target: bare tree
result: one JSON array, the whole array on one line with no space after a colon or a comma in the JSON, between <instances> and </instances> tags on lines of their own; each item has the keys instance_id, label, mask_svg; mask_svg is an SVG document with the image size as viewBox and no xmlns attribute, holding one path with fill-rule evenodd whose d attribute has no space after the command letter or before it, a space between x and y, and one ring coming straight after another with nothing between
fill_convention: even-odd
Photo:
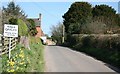
<instances>
[{"instance_id":1,"label":"bare tree","mask_svg":"<svg viewBox=\"0 0 120 74\"><path fill-rule=\"evenodd\" d=\"M61 23L56 24L58 25L53 25L51 28L51 32L52 36L51 36L54 42L55 40L57 42L57 44L61 44L62 43L63 31L63 24Z\"/></svg>"},{"instance_id":2,"label":"bare tree","mask_svg":"<svg viewBox=\"0 0 120 74\"><path fill-rule=\"evenodd\" d=\"M92 22L86 24L82 27L83 33L92 34L103 34L107 31L107 27L105 23L95 20L94 21L90 21Z\"/></svg>"},{"instance_id":3,"label":"bare tree","mask_svg":"<svg viewBox=\"0 0 120 74\"><path fill-rule=\"evenodd\" d=\"M2 11L0 7L0 35L2 32L2 27L3 29L2 20Z\"/></svg>"}]
</instances>

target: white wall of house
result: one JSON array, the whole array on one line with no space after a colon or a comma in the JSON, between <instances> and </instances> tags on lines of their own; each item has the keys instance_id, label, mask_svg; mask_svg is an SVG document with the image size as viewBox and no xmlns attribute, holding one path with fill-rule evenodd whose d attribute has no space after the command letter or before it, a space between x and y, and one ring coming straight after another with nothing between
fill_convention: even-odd
<instances>
[{"instance_id":1,"label":"white wall of house","mask_svg":"<svg viewBox=\"0 0 120 74\"><path fill-rule=\"evenodd\" d=\"M48 37L44 36L39 37L42 39L45 44L47 40L47 38Z\"/></svg>"}]
</instances>

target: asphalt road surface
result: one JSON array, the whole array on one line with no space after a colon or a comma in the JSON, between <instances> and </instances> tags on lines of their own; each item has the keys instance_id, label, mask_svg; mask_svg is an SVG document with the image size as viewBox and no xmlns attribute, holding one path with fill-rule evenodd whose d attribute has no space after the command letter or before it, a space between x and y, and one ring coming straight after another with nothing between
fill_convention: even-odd
<instances>
[{"instance_id":1,"label":"asphalt road surface","mask_svg":"<svg viewBox=\"0 0 120 74\"><path fill-rule=\"evenodd\" d=\"M107 63L104 63L91 57L84 54L80 52L74 51L70 49L65 47L55 46L46 46L45 49L45 54L44 52L45 56L44 55L45 59L45 64L46 62L45 66L45 70L46 68L45 72L116 72L110 68L105 64Z\"/></svg>"}]
</instances>

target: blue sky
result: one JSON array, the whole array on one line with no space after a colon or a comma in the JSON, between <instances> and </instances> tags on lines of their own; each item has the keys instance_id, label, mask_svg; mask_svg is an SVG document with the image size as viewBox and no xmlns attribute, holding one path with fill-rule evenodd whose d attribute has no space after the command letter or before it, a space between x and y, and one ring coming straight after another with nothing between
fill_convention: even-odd
<instances>
[{"instance_id":1,"label":"blue sky","mask_svg":"<svg viewBox=\"0 0 120 74\"><path fill-rule=\"evenodd\" d=\"M16 2L16 4L18 4L23 10L26 14L27 16L28 14L28 18L35 18L39 17L39 13L43 14L42 15L42 23L41 21L42 25L41 24L42 28L42 29L44 33L50 35L48 36L52 35L50 34L52 25L57 25L58 23L63 21L62 17L67 10L68 10L70 6L73 2ZM106 4L113 7L118 13L118 2L90 2L92 5L93 6L101 4ZM6 7L8 3L4 2L3 1L2 6L5 6Z\"/></svg>"}]
</instances>

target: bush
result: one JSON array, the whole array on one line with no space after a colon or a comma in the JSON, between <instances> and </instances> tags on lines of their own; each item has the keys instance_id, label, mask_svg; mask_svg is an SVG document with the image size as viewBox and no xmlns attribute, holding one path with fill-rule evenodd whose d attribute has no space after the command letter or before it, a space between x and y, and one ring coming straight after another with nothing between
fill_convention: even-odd
<instances>
[{"instance_id":1,"label":"bush","mask_svg":"<svg viewBox=\"0 0 120 74\"><path fill-rule=\"evenodd\" d=\"M9 24L17 25L17 19L13 18L9 19Z\"/></svg>"},{"instance_id":2,"label":"bush","mask_svg":"<svg viewBox=\"0 0 120 74\"><path fill-rule=\"evenodd\" d=\"M90 47L91 41L91 37L89 36L85 37L84 36L81 40L82 44L82 47Z\"/></svg>"},{"instance_id":3,"label":"bush","mask_svg":"<svg viewBox=\"0 0 120 74\"><path fill-rule=\"evenodd\" d=\"M23 20L19 19L17 20L18 28L19 32L18 30L19 34L19 36L27 36L28 34L28 28L26 24Z\"/></svg>"},{"instance_id":4,"label":"bush","mask_svg":"<svg viewBox=\"0 0 120 74\"><path fill-rule=\"evenodd\" d=\"M75 46L78 42L77 39L78 41L78 37L69 35L66 36L68 37L66 41L66 42L69 47L74 47L74 44Z\"/></svg>"},{"instance_id":5,"label":"bush","mask_svg":"<svg viewBox=\"0 0 120 74\"><path fill-rule=\"evenodd\" d=\"M30 36L35 36L37 33L36 26L34 20L30 19L26 20L28 21L28 25L29 33Z\"/></svg>"},{"instance_id":6,"label":"bush","mask_svg":"<svg viewBox=\"0 0 120 74\"><path fill-rule=\"evenodd\" d=\"M116 38L112 38L111 43L112 49L117 49L115 50L120 51L120 37L114 37Z\"/></svg>"},{"instance_id":7,"label":"bush","mask_svg":"<svg viewBox=\"0 0 120 74\"><path fill-rule=\"evenodd\" d=\"M73 45L70 46L74 47L72 48L78 51L81 51L86 53L97 58L98 59L102 60L108 63L118 67L120 68L120 57L119 59L120 55L120 36L114 36L104 35L106 36L102 35L97 35L99 36L95 35L96 36L90 35L84 35L80 36L82 35L77 36L79 35L76 36L74 35L71 40L75 41L73 42L71 41Z\"/></svg>"},{"instance_id":8,"label":"bush","mask_svg":"<svg viewBox=\"0 0 120 74\"><path fill-rule=\"evenodd\" d=\"M14 25L18 25L18 28L19 36L24 36L28 35L28 28L26 24L23 20L14 18L10 18L12 19L9 19L9 23Z\"/></svg>"},{"instance_id":9,"label":"bush","mask_svg":"<svg viewBox=\"0 0 120 74\"><path fill-rule=\"evenodd\" d=\"M110 50L110 49L115 51L115 50L119 51L120 49L120 36L112 36L114 37L110 36L105 35L107 36L97 36L87 35L89 36L85 36L79 37L79 41L77 38L73 38L78 40L73 40L78 42L74 45L82 44L82 47L91 47L105 49Z\"/></svg>"}]
</instances>

